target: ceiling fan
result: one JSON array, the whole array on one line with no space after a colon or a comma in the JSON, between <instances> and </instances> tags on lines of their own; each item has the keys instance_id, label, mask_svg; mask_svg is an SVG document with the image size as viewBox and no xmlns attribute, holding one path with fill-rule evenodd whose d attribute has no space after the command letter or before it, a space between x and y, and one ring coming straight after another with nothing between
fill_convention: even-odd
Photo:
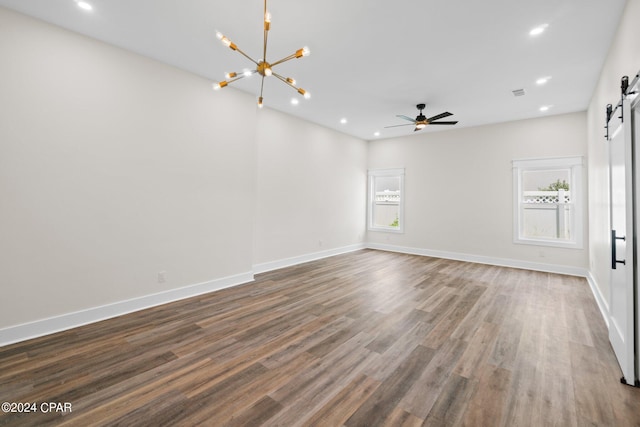
<instances>
[{"instance_id":1,"label":"ceiling fan","mask_svg":"<svg viewBox=\"0 0 640 427\"><path fill-rule=\"evenodd\" d=\"M452 115L452 113L446 112L427 118L423 114L422 110L427 106L423 103L416 106L419 111L419 115L414 119L404 115L398 115L396 116L411 122L411 124L405 124L399 125L387 126L384 128L389 128L403 126L415 125L414 131L422 130L425 126L430 125L454 125L458 123L458 121L435 121Z\"/></svg>"}]
</instances>

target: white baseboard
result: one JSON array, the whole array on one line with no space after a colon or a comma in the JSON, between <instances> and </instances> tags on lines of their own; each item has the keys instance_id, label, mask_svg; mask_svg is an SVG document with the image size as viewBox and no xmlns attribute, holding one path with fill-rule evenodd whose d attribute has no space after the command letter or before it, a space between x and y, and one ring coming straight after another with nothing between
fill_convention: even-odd
<instances>
[{"instance_id":1,"label":"white baseboard","mask_svg":"<svg viewBox=\"0 0 640 427\"><path fill-rule=\"evenodd\" d=\"M587 277L587 270L582 268L517 260L504 258L499 258L468 254L408 247L373 243L369 243L366 248L418 255L476 263L539 271L584 277Z\"/></svg>"},{"instance_id":2,"label":"white baseboard","mask_svg":"<svg viewBox=\"0 0 640 427\"><path fill-rule=\"evenodd\" d=\"M253 271L167 291L74 312L0 329L0 347L70 329L164 304L250 282L254 280L254 274L260 273L359 250L365 248L365 244L358 244L304 255L261 264L254 266Z\"/></svg>"},{"instance_id":3,"label":"white baseboard","mask_svg":"<svg viewBox=\"0 0 640 427\"><path fill-rule=\"evenodd\" d=\"M609 306L601 292L596 280L593 276L589 271L586 277L589 284L592 292L599 308L602 316L608 328L609 328Z\"/></svg>"},{"instance_id":4,"label":"white baseboard","mask_svg":"<svg viewBox=\"0 0 640 427\"><path fill-rule=\"evenodd\" d=\"M347 246L303 255L254 265L253 268L254 273L257 274L275 270L296 265L329 257L359 250L366 248L365 244L356 244Z\"/></svg>"},{"instance_id":5,"label":"white baseboard","mask_svg":"<svg viewBox=\"0 0 640 427\"><path fill-rule=\"evenodd\" d=\"M367 248L372 249L463 261L577 276L586 277L607 326L609 309L606 301L600 291L595 279L589 271L580 268L474 255L373 243L357 244L255 265L253 271L141 297L105 305L6 328L0 330L0 347L14 343L66 330L141 310L254 281L254 275L299 264Z\"/></svg>"},{"instance_id":6,"label":"white baseboard","mask_svg":"<svg viewBox=\"0 0 640 427\"><path fill-rule=\"evenodd\" d=\"M115 317L191 297L235 286L253 281L254 277L252 272L248 272L215 280L136 298L74 312L6 328L0 330L0 347L14 343L66 330Z\"/></svg>"}]
</instances>

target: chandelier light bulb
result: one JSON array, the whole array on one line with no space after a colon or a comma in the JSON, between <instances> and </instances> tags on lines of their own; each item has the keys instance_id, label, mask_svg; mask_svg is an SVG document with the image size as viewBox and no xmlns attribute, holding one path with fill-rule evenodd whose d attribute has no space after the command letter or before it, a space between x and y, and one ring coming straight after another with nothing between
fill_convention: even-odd
<instances>
[{"instance_id":1,"label":"chandelier light bulb","mask_svg":"<svg viewBox=\"0 0 640 427\"><path fill-rule=\"evenodd\" d=\"M308 56L310 55L310 51L308 47L304 47L296 51L295 56L297 58L303 57L304 56Z\"/></svg>"},{"instance_id":2,"label":"chandelier light bulb","mask_svg":"<svg viewBox=\"0 0 640 427\"><path fill-rule=\"evenodd\" d=\"M264 18L264 29L265 31L269 31L270 30L271 18L271 14L268 12L266 12Z\"/></svg>"},{"instance_id":3,"label":"chandelier light bulb","mask_svg":"<svg viewBox=\"0 0 640 427\"><path fill-rule=\"evenodd\" d=\"M310 93L301 88L299 88L298 91L305 99L310 99L311 96Z\"/></svg>"},{"instance_id":4,"label":"chandelier light bulb","mask_svg":"<svg viewBox=\"0 0 640 427\"><path fill-rule=\"evenodd\" d=\"M272 74L272 69L270 67L266 67L264 70L264 75L267 76L271 76Z\"/></svg>"},{"instance_id":5,"label":"chandelier light bulb","mask_svg":"<svg viewBox=\"0 0 640 427\"><path fill-rule=\"evenodd\" d=\"M226 81L220 81L222 82L215 83L213 84L213 88L214 90L218 90L227 86L228 84L228 82Z\"/></svg>"},{"instance_id":6,"label":"chandelier light bulb","mask_svg":"<svg viewBox=\"0 0 640 427\"><path fill-rule=\"evenodd\" d=\"M233 72L228 72L230 73L226 73L225 76L226 79L230 79L236 77L237 75L237 73Z\"/></svg>"},{"instance_id":7,"label":"chandelier light bulb","mask_svg":"<svg viewBox=\"0 0 640 427\"><path fill-rule=\"evenodd\" d=\"M232 46L232 43L230 39L221 33L222 32L217 31L216 34L216 38L221 41L221 43L228 47Z\"/></svg>"},{"instance_id":8,"label":"chandelier light bulb","mask_svg":"<svg viewBox=\"0 0 640 427\"><path fill-rule=\"evenodd\" d=\"M253 73L252 71L247 69L243 71L243 75L246 77L250 77Z\"/></svg>"},{"instance_id":9,"label":"chandelier light bulb","mask_svg":"<svg viewBox=\"0 0 640 427\"><path fill-rule=\"evenodd\" d=\"M258 100L258 105L257 103L259 109L263 108L263 97L259 97Z\"/></svg>"},{"instance_id":10,"label":"chandelier light bulb","mask_svg":"<svg viewBox=\"0 0 640 427\"><path fill-rule=\"evenodd\" d=\"M295 85L296 83L295 79L291 78L286 78L287 82L292 85Z\"/></svg>"}]
</instances>

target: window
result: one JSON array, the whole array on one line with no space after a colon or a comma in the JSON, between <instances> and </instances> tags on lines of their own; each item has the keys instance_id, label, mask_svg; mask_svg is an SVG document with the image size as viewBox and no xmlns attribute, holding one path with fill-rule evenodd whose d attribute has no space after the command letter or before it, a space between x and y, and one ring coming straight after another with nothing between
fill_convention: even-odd
<instances>
[{"instance_id":1,"label":"window","mask_svg":"<svg viewBox=\"0 0 640 427\"><path fill-rule=\"evenodd\" d=\"M569 158L557 158L522 160L513 160L514 188L514 243L576 248L582 248L582 157L571 157Z\"/></svg>"},{"instance_id":2,"label":"window","mask_svg":"<svg viewBox=\"0 0 640 427\"><path fill-rule=\"evenodd\" d=\"M381 231L402 232L403 228L403 207L404 191L403 187L404 177L404 169L386 169L382 170L370 170L368 174L369 187L368 222L370 230Z\"/></svg>"}]
</instances>

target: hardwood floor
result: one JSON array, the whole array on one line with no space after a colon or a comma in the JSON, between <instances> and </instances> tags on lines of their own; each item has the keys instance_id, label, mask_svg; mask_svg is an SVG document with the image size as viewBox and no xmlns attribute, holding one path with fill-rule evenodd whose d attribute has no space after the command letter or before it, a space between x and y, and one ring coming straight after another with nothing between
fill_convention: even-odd
<instances>
[{"instance_id":1,"label":"hardwood floor","mask_svg":"<svg viewBox=\"0 0 640 427\"><path fill-rule=\"evenodd\" d=\"M377 251L365 250L259 275L256 282L17 344L0 348L0 402L37 402L37 413L0 413L0 425L20 426L69 425L353 426L640 426L640 390L619 383L620 372L608 341L607 330L586 282L582 278ZM71 412L42 412L42 402L71 403Z\"/></svg>"}]
</instances>

